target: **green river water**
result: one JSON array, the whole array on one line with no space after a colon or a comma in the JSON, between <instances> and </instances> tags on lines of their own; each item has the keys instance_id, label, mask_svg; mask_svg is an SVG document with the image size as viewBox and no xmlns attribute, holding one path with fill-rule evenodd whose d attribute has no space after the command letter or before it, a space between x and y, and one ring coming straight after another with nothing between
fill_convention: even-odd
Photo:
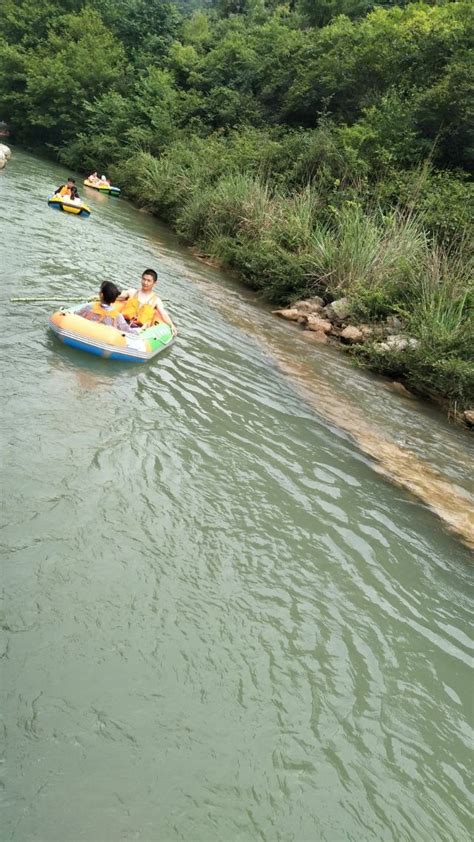
<instances>
[{"instance_id":1,"label":"green river water","mask_svg":"<svg viewBox=\"0 0 474 842\"><path fill-rule=\"evenodd\" d=\"M355 370L341 354L309 345L225 275L195 259L164 227L126 202L79 189L94 210L88 221L49 210L45 200L67 171L16 150L0 178L0 210L3 379L2 418L2 616L1 681L4 739L2 840L54 842L251 842L431 842L470 839L469 777L472 741L471 612L473 570L469 551L419 499L379 474L348 431L334 421L336 411L363 419L437 473L464 499L470 479L468 433L450 427L436 411L391 393L380 379ZM53 305L14 305L10 296L88 295L106 278L131 287L147 266L158 268L161 293L181 332L172 350L143 366L106 362L62 346L46 327Z\"/></svg>"}]
</instances>

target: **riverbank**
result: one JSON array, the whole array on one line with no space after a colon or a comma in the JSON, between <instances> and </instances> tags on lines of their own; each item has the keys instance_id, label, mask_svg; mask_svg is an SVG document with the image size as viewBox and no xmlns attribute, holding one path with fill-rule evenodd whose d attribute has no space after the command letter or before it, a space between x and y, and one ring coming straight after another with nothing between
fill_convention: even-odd
<instances>
[{"instance_id":1,"label":"riverbank","mask_svg":"<svg viewBox=\"0 0 474 842\"><path fill-rule=\"evenodd\" d=\"M350 354L355 362L387 376L400 393L409 396L413 393L437 404L447 415L449 419L465 425L470 429L474 427L474 411L470 409L458 410L457 403L427 387L426 382L420 381L419 373L415 378L407 363L407 357L415 354L419 349L420 341L405 332L406 324L399 316L390 316L382 322L370 323L361 323L351 315L351 301L346 298L338 299L326 305L321 297L314 298L294 302L290 307L274 310L273 314L293 323L310 334L312 340L320 344L329 343L340 351Z\"/></svg>"},{"instance_id":2,"label":"riverbank","mask_svg":"<svg viewBox=\"0 0 474 842\"><path fill-rule=\"evenodd\" d=\"M458 409L457 402L428 387L427 382L412 376L405 363L406 357L420 348L418 340L404 333L407 324L398 316L389 316L382 322L362 323L353 316L349 298L338 299L326 304L320 296L313 296L309 299L296 301L289 305L272 311L274 315L292 323L294 328L305 330L305 338L321 345L328 344L339 351L350 355L355 363L387 377L395 391L408 397L418 396L435 404L444 412L450 421L454 421L470 429L474 428L474 411L470 409ZM222 267L219 261L192 249L194 255L208 265L217 268ZM234 273L238 279L240 274Z\"/></svg>"},{"instance_id":3,"label":"riverbank","mask_svg":"<svg viewBox=\"0 0 474 842\"><path fill-rule=\"evenodd\" d=\"M280 314L299 322L320 335L321 341L334 341L348 349L357 363L399 381L425 397L442 405L451 417L460 418L474 406L474 367L472 353L473 318L472 313L472 257L467 236L444 246L431 235L413 209L376 210L364 207L360 195L331 210L328 196L321 198L314 186L295 193L279 194L256 176L241 174L219 176L212 185L204 185L199 169L184 170L171 154L158 159L140 152L132 161L111 168L115 179L121 182L132 200L172 226L182 240L218 264L237 273L237 277L266 300L280 305ZM294 307L295 300L309 300L316 305L312 311Z\"/></svg>"}]
</instances>

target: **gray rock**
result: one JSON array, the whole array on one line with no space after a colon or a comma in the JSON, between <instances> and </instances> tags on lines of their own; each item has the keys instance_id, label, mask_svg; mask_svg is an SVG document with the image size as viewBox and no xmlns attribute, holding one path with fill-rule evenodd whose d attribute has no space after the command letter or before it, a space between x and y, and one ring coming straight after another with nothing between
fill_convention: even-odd
<instances>
[{"instance_id":1,"label":"gray rock","mask_svg":"<svg viewBox=\"0 0 474 842\"><path fill-rule=\"evenodd\" d=\"M350 303L348 298L344 297L345 298L337 299L325 307L323 312L331 322L339 323L344 321L350 315L351 309Z\"/></svg>"},{"instance_id":2,"label":"gray rock","mask_svg":"<svg viewBox=\"0 0 474 842\"><path fill-rule=\"evenodd\" d=\"M309 299L297 301L291 306L300 312L306 314L318 313L322 310L324 306L324 302L322 298L316 296Z\"/></svg>"},{"instance_id":3,"label":"gray rock","mask_svg":"<svg viewBox=\"0 0 474 842\"><path fill-rule=\"evenodd\" d=\"M474 410L468 410L464 411L463 416L464 420L469 427L474 427Z\"/></svg>"},{"instance_id":4,"label":"gray rock","mask_svg":"<svg viewBox=\"0 0 474 842\"><path fill-rule=\"evenodd\" d=\"M288 308L286 309L280 309L272 311L272 313L282 318L292 321L297 321L301 318L301 313L297 309L293 308Z\"/></svg>"},{"instance_id":5,"label":"gray rock","mask_svg":"<svg viewBox=\"0 0 474 842\"><path fill-rule=\"evenodd\" d=\"M307 318L307 324L306 326L308 330L322 333L327 334L331 332L332 326L330 321L319 317L314 315L309 315Z\"/></svg>"},{"instance_id":6,"label":"gray rock","mask_svg":"<svg viewBox=\"0 0 474 842\"><path fill-rule=\"evenodd\" d=\"M395 335L399 334L403 330L405 326L403 321L397 316L392 315L387 317L386 322L386 326L387 333L391 335Z\"/></svg>"},{"instance_id":7,"label":"gray rock","mask_svg":"<svg viewBox=\"0 0 474 842\"><path fill-rule=\"evenodd\" d=\"M413 350L419 346L419 341L415 338L400 334L396 335L392 335L387 337L385 341L378 344L377 349L381 351L388 352L396 351L395 352L403 351L408 349Z\"/></svg>"},{"instance_id":8,"label":"gray rock","mask_svg":"<svg viewBox=\"0 0 474 842\"><path fill-rule=\"evenodd\" d=\"M340 335L341 340L346 343L351 344L361 344L364 340L364 333L359 327L355 326L346 326L342 331Z\"/></svg>"},{"instance_id":9,"label":"gray rock","mask_svg":"<svg viewBox=\"0 0 474 842\"><path fill-rule=\"evenodd\" d=\"M414 395L399 381L393 381L388 387L393 391L406 398L414 399Z\"/></svg>"}]
</instances>

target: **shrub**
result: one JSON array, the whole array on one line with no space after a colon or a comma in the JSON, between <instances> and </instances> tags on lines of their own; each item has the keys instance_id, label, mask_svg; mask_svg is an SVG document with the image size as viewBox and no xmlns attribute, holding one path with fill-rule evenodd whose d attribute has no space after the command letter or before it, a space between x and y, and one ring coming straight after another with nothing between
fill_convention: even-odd
<instances>
[{"instance_id":1,"label":"shrub","mask_svg":"<svg viewBox=\"0 0 474 842\"><path fill-rule=\"evenodd\" d=\"M420 222L427 230L445 244L458 240L470 226L474 215L474 186L463 173L439 172L431 169L428 161L422 167L412 170L393 171L374 186L374 196L385 208L396 206L403 212L415 212Z\"/></svg>"}]
</instances>

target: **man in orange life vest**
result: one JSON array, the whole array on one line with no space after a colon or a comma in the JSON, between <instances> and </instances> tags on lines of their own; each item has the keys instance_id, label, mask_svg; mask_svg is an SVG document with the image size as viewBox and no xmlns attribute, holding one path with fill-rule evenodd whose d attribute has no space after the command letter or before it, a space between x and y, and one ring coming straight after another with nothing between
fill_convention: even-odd
<instances>
[{"instance_id":1,"label":"man in orange life vest","mask_svg":"<svg viewBox=\"0 0 474 842\"><path fill-rule=\"evenodd\" d=\"M159 321L168 325L176 336L177 330L167 313L160 298L152 291L157 279L157 273L152 269L146 269L143 273L141 279L141 287L137 289L131 289L123 291L117 300L126 302L121 308L121 312L129 324L134 327L149 326Z\"/></svg>"},{"instance_id":2,"label":"man in orange life vest","mask_svg":"<svg viewBox=\"0 0 474 842\"><path fill-rule=\"evenodd\" d=\"M75 185L75 180L71 177L67 179L67 183L62 185L56 189L55 194L67 199L75 200L80 198L77 189Z\"/></svg>"}]
</instances>

